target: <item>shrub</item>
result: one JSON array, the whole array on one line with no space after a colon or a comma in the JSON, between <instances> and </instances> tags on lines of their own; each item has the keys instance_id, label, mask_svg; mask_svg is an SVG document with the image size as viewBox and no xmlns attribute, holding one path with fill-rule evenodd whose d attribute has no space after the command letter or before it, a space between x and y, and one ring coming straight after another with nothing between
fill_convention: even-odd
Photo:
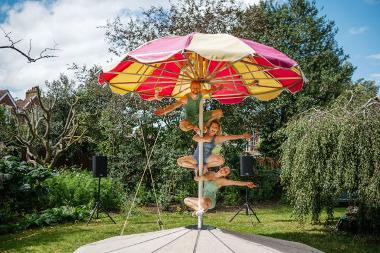
<instances>
[{"instance_id":1,"label":"shrub","mask_svg":"<svg viewBox=\"0 0 380 253\"><path fill-rule=\"evenodd\" d=\"M81 221L85 219L89 214L89 210L84 206L75 207L65 206L60 207L52 208L39 212L35 212L31 214L28 214L24 217L18 223L4 224L0 225L0 234L8 233L30 228L48 226L59 223L66 222L72 222Z\"/></svg>"},{"instance_id":2,"label":"shrub","mask_svg":"<svg viewBox=\"0 0 380 253\"><path fill-rule=\"evenodd\" d=\"M84 171L75 170L71 171L61 171L45 181L44 184L49 190L48 199L48 206L51 208L61 206L71 206L75 207L80 206L85 206L89 209L93 207L97 193L98 179L93 177L90 172ZM117 180L113 180L109 178L102 178L101 181L101 194L100 192L103 207L108 210L120 210L123 205L124 193L122 185Z\"/></svg>"},{"instance_id":3,"label":"shrub","mask_svg":"<svg viewBox=\"0 0 380 253\"><path fill-rule=\"evenodd\" d=\"M27 229L25 228L39 227L70 221L78 221L82 220L89 215L88 209L84 206L73 207L69 206L63 206L47 209L39 213L34 213L26 216L25 220L21 223L21 227Z\"/></svg>"},{"instance_id":4,"label":"shrub","mask_svg":"<svg viewBox=\"0 0 380 253\"><path fill-rule=\"evenodd\" d=\"M275 169L263 167L259 167L257 171L257 175L253 177L253 181L259 186L250 192L249 190L249 199L254 200L271 200L280 198L282 190L280 183L280 169Z\"/></svg>"},{"instance_id":5,"label":"shrub","mask_svg":"<svg viewBox=\"0 0 380 253\"><path fill-rule=\"evenodd\" d=\"M40 165L34 166L24 162L20 162L18 158L10 156L4 156L0 161L0 220L4 219L4 214L12 209L13 215L17 215L17 213L28 212L35 210L40 210L44 208L48 192L47 187L42 182L51 176L51 172L46 168Z\"/></svg>"}]
</instances>

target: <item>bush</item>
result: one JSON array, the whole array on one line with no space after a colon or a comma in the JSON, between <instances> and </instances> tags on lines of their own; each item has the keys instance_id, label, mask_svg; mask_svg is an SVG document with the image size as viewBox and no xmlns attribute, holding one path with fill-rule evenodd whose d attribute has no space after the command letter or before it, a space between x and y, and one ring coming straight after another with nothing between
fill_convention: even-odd
<instances>
[{"instance_id":1,"label":"bush","mask_svg":"<svg viewBox=\"0 0 380 253\"><path fill-rule=\"evenodd\" d=\"M16 223L0 225L0 234L8 233L30 228L47 226L59 223L66 222L72 222L81 221L85 219L89 214L88 209L84 206L74 207L66 206L58 207L44 210L44 211L32 213L25 216L20 222Z\"/></svg>"},{"instance_id":2,"label":"bush","mask_svg":"<svg viewBox=\"0 0 380 253\"><path fill-rule=\"evenodd\" d=\"M97 189L98 180L92 176L89 172L76 170L68 171L62 171L54 173L41 165L33 166L21 161L14 157L7 156L0 159L0 233L7 233L17 230L48 225L61 222L81 220L87 215L94 205ZM125 195L123 189L122 184L115 180L108 178L101 179L101 195L103 207L108 210L120 210L123 206Z\"/></svg>"},{"instance_id":3,"label":"bush","mask_svg":"<svg viewBox=\"0 0 380 253\"><path fill-rule=\"evenodd\" d=\"M277 169L273 169L259 166L257 170L255 175L251 177L242 178L232 174L231 179L235 180L248 181L252 181L259 186L253 189L248 189L248 201L272 200L281 198L281 193L280 176L279 178L280 171ZM219 196L223 203L227 205L238 205L245 201L245 187L224 187L221 192Z\"/></svg>"},{"instance_id":4,"label":"bush","mask_svg":"<svg viewBox=\"0 0 380 253\"><path fill-rule=\"evenodd\" d=\"M51 172L45 167L38 165L36 166L30 165L24 162L20 162L18 158L10 156L4 156L0 161L0 221L4 222L21 213L27 212L31 212L34 210L41 210L44 208L48 193L48 189L42 182L51 176Z\"/></svg>"},{"instance_id":5,"label":"bush","mask_svg":"<svg viewBox=\"0 0 380 253\"><path fill-rule=\"evenodd\" d=\"M89 215L88 209L84 206L73 207L69 206L63 206L54 208L47 209L39 213L35 213L26 216L25 220L21 223L23 228L41 227L63 222L72 221L78 221L82 220Z\"/></svg>"},{"instance_id":6,"label":"bush","mask_svg":"<svg viewBox=\"0 0 380 253\"><path fill-rule=\"evenodd\" d=\"M75 171L61 171L45 181L44 184L47 187L49 192L48 197L48 207L69 206L77 207L78 206L84 206L89 209L93 207L97 193L98 179L93 177L90 172L74 170ZM118 181L107 178L102 178L101 181L101 194L100 192L103 207L108 210L120 210L123 206L123 201L125 197L122 185Z\"/></svg>"},{"instance_id":7,"label":"bush","mask_svg":"<svg viewBox=\"0 0 380 253\"><path fill-rule=\"evenodd\" d=\"M280 169L275 169L263 167L259 167L257 171L257 175L253 177L253 181L259 186L249 193L249 199L256 200L269 200L278 199L281 197L282 189L280 182Z\"/></svg>"}]
</instances>

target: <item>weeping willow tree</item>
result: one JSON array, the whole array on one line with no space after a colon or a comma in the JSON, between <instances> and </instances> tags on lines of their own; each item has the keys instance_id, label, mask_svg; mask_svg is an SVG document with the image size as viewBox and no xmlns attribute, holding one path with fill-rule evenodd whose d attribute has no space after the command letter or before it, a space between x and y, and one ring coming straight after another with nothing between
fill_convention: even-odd
<instances>
[{"instance_id":1,"label":"weeping willow tree","mask_svg":"<svg viewBox=\"0 0 380 253\"><path fill-rule=\"evenodd\" d=\"M378 97L369 99L364 94L368 94L360 88L341 96L333 106L322 110L313 109L303 114L288 124L285 130L287 139L282 146L282 182L295 213L300 220L304 220L311 215L312 222L319 222L322 210L326 209L328 216L327 220L333 220L333 208L340 196L345 192L350 198L351 204L359 207L358 222L360 231L380 231L380 101Z\"/></svg>"}]
</instances>

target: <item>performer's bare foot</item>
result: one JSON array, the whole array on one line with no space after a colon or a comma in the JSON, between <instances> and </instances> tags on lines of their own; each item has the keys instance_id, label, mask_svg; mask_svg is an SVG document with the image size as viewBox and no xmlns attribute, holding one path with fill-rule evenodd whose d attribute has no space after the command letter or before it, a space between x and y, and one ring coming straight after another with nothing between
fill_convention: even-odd
<instances>
[{"instance_id":1,"label":"performer's bare foot","mask_svg":"<svg viewBox=\"0 0 380 253\"><path fill-rule=\"evenodd\" d=\"M199 210L197 210L192 212L192 217L195 217L203 215L205 212L205 210L203 209Z\"/></svg>"},{"instance_id":2,"label":"performer's bare foot","mask_svg":"<svg viewBox=\"0 0 380 253\"><path fill-rule=\"evenodd\" d=\"M199 135L200 135L200 128L197 126L196 126L192 129ZM207 126L204 126L203 134L207 133Z\"/></svg>"}]
</instances>

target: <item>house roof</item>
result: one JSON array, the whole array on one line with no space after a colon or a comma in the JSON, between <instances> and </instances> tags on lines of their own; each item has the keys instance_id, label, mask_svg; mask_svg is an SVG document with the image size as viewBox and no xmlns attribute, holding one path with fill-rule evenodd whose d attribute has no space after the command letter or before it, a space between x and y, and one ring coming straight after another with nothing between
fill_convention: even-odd
<instances>
[{"instance_id":1,"label":"house roof","mask_svg":"<svg viewBox=\"0 0 380 253\"><path fill-rule=\"evenodd\" d=\"M14 99L8 90L0 90L0 103L2 103L2 102L6 104L11 105L16 109L18 108L18 107Z\"/></svg>"},{"instance_id":2,"label":"house roof","mask_svg":"<svg viewBox=\"0 0 380 253\"><path fill-rule=\"evenodd\" d=\"M16 102L17 107L20 108L24 108L25 106L28 102L27 100L18 99Z\"/></svg>"},{"instance_id":3,"label":"house roof","mask_svg":"<svg viewBox=\"0 0 380 253\"><path fill-rule=\"evenodd\" d=\"M7 90L0 90L0 98L6 93L9 91Z\"/></svg>"}]
</instances>

